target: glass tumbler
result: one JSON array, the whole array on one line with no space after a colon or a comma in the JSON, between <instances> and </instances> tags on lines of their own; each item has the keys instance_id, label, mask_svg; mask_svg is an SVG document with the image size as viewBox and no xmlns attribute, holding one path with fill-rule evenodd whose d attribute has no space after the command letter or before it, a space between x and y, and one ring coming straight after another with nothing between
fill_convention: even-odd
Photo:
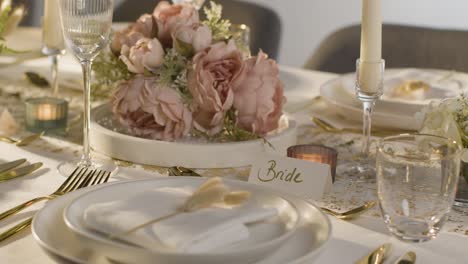
<instances>
[{"instance_id":1,"label":"glass tumbler","mask_svg":"<svg viewBox=\"0 0 468 264\"><path fill-rule=\"evenodd\" d=\"M389 231L400 240L412 242L422 242L435 238L441 229L453 204L459 175L461 148L455 141L443 137L421 134L407 134L385 138L381 141L377 151L376 163L378 196L383 217Z\"/></svg>"}]
</instances>

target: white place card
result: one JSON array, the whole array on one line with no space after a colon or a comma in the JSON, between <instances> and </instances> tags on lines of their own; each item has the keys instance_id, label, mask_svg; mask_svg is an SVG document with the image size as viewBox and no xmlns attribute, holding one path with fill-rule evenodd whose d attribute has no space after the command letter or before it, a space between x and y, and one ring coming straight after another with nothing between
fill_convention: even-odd
<instances>
[{"instance_id":1,"label":"white place card","mask_svg":"<svg viewBox=\"0 0 468 264\"><path fill-rule=\"evenodd\" d=\"M266 154L261 157L253 164L248 181L257 184L280 191L280 192L297 196L308 199L318 200L322 198L323 194L331 188L332 179L331 174L330 165L280 156L276 154Z\"/></svg>"}]
</instances>

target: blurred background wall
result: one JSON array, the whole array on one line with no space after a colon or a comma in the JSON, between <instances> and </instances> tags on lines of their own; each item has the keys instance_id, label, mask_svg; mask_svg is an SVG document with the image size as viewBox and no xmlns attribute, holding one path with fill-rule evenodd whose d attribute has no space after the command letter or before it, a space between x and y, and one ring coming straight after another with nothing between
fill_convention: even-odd
<instances>
[{"instance_id":1,"label":"blurred background wall","mask_svg":"<svg viewBox=\"0 0 468 264\"><path fill-rule=\"evenodd\" d=\"M279 14L283 23L279 59L280 63L293 66L302 66L306 60L313 52L325 37L337 29L352 24L359 23L361 14L361 0L241 0L244 1L257 3L271 8ZM386 23L423 26L439 28L468 30L468 0L462 0L383 0L383 15ZM30 8L28 16L22 24L39 26L42 13L42 0L15 0L27 3ZM126 0L134 2L136 6L140 0ZM116 0L117 4L125 0Z\"/></svg>"}]
</instances>

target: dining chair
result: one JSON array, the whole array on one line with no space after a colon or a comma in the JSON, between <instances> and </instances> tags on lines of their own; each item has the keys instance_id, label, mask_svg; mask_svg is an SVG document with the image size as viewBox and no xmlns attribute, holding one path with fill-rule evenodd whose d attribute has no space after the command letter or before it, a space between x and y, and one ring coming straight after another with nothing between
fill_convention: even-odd
<instances>
[{"instance_id":1,"label":"dining chair","mask_svg":"<svg viewBox=\"0 0 468 264\"><path fill-rule=\"evenodd\" d=\"M382 52L382 56L386 61L386 68L401 68L405 67L430 68L452 70L468 72L468 48L466 44L468 41L468 31L440 29L411 26L387 24L383 26ZM327 37L319 46L303 67L314 70L338 73L345 73L355 71L355 64L360 52L360 25L353 25L338 30Z\"/></svg>"},{"instance_id":2,"label":"dining chair","mask_svg":"<svg viewBox=\"0 0 468 264\"><path fill-rule=\"evenodd\" d=\"M274 59L278 58L278 53L280 45L281 35L281 20L278 14L270 8L254 3L250 3L234 0L217 0L216 3L223 5L223 17L227 18L234 24L245 24L250 27L251 31L250 42L251 40L251 50L254 55L261 49ZM114 12L114 22L126 22L135 21L142 14L151 12L160 0L138 0L138 4L131 0L127 0L117 6ZM204 4L207 5L209 1ZM201 13L203 18L203 11Z\"/></svg>"}]
</instances>

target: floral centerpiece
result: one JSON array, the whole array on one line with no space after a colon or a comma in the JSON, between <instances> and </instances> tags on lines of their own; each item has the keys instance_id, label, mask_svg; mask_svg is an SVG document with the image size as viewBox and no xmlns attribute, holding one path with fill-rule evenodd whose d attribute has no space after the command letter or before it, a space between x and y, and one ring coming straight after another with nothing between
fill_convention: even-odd
<instances>
[{"instance_id":1,"label":"floral centerpiece","mask_svg":"<svg viewBox=\"0 0 468 264\"><path fill-rule=\"evenodd\" d=\"M109 88L113 89L111 101L113 113L118 120L132 135L159 140L172 141L188 136L203 137L216 141L237 141L264 137L268 133L277 129L285 100L277 63L261 51L255 56L250 57L245 55L246 46L230 31L230 22L222 18L222 7L212 2L210 8L204 8L207 20L201 21L197 10L189 4L172 4L165 1L159 3L151 14L144 14L134 23L122 30L114 33L109 52L98 56L94 69L97 81L96 94L108 93Z\"/></svg>"}]
</instances>

